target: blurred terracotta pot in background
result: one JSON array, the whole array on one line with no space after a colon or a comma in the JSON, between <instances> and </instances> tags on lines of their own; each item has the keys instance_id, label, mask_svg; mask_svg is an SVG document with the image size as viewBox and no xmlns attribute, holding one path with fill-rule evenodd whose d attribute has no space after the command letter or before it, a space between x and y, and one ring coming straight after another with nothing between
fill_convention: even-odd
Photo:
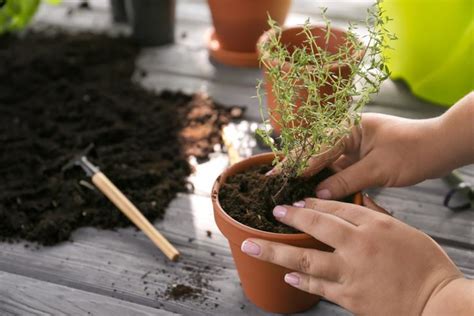
<instances>
[{"instance_id":1,"label":"blurred terracotta pot in background","mask_svg":"<svg viewBox=\"0 0 474 316\"><path fill-rule=\"evenodd\" d=\"M222 63L237 66L258 66L258 56L256 52L256 44L258 39L264 31L269 29L267 21L269 16L283 26L291 4L291 0L208 0L214 26L214 28L209 35L209 48L211 56Z\"/></svg>"},{"instance_id":2,"label":"blurred terracotta pot in background","mask_svg":"<svg viewBox=\"0 0 474 316\"><path fill-rule=\"evenodd\" d=\"M320 48L331 53L337 53L340 46L344 45L346 41L346 31L335 27L331 27L331 35L327 44L325 39L326 29L324 26L315 26L310 30L315 37L316 45ZM276 110L278 106L273 90L273 84L267 73L267 69L263 69L264 73L265 87L267 98L267 102L268 110L271 115L270 122L276 134L280 134L281 128L280 116ZM286 46L291 54L296 47L300 48L304 47L307 39L306 35L302 33L303 27L292 27L283 29L280 42ZM346 79L352 74L349 66L344 64L340 65L339 64L328 65L331 72ZM322 95L331 95L334 91L330 83L320 87L319 92ZM273 30L269 30L260 37L258 41L258 47L264 42L269 40L269 36ZM259 50L260 58L264 59L267 64L274 66L277 62L272 60L261 51ZM300 99L306 99L308 95L306 89L302 89L298 92ZM282 72L288 71L292 66L288 61L282 65ZM301 102L296 101L296 105L295 112ZM362 56L354 55L353 58L359 58ZM299 124L299 122L294 122L294 124Z\"/></svg>"}]
</instances>

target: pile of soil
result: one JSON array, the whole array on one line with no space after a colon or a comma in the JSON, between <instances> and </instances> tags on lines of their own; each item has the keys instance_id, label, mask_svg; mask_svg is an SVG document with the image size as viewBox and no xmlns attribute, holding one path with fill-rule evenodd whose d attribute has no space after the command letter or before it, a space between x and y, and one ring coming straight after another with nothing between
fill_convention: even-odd
<instances>
[{"instance_id":1,"label":"pile of soil","mask_svg":"<svg viewBox=\"0 0 474 316\"><path fill-rule=\"evenodd\" d=\"M81 226L92 226L109 229L131 225L130 221L96 189L87 181L83 171L77 168L63 172L62 167L76 154L93 142L95 150L90 153L90 158L137 206L150 221L162 218L166 207L178 192L187 192L190 186L185 178L192 172L187 160L190 154L204 160L220 140L220 128L231 120L231 109L221 107L203 94L188 95L166 91L156 95L131 82L138 48L126 39L94 34L63 34L28 33L22 38L0 38L0 240L14 240L20 238L46 245L50 245L69 239L72 231ZM240 115L243 111L232 111Z\"/></svg>"},{"instance_id":2,"label":"pile of soil","mask_svg":"<svg viewBox=\"0 0 474 316\"><path fill-rule=\"evenodd\" d=\"M265 176L265 174L273 168L269 165L263 165L261 166L256 166L244 172L228 177L226 182L221 188L219 194L219 201L223 209L233 218L239 222L256 229L277 233L299 233L299 231L276 220L273 214L273 208L277 205L291 205L295 202L310 197L315 197L315 189L318 184L333 174L328 168L309 178L297 178L289 179L287 185L279 192L285 181L281 176ZM342 200L345 201L352 201L352 196Z\"/></svg>"}]
</instances>

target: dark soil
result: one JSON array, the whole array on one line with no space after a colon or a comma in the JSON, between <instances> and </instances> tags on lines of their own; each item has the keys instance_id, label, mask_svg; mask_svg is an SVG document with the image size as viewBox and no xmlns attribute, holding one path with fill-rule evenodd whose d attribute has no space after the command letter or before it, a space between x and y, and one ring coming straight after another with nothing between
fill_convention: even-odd
<instances>
[{"instance_id":1,"label":"dark soil","mask_svg":"<svg viewBox=\"0 0 474 316\"><path fill-rule=\"evenodd\" d=\"M190 266L184 266L183 270L187 272L186 275L174 278L173 282L169 284L162 295L157 294L160 298L164 297L168 299L177 300L181 301L191 299L209 306L209 304L204 302L207 301L208 297L202 295L204 291L220 292L221 290L211 285L212 276L219 272L221 270L214 266L208 265L204 267Z\"/></svg>"},{"instance_id":2,"label":"dark soil","mask_svg":"<svg viewBox=\"0 0 474 316\"><path fill-rule=\"evenodd\" d=\"M196 288L183 284L173 284L167 288L166 295L167 297L172 299L175 300L184 300L190 298L194 299L195 298L199 297L203 290Z\"/></svg>"},{"instance_id":3,"label":"dark soil","mask_svg":"<svg viewBox=\"0 0 474 316\"><path fill-rule=\"evenodd\" d=\"M320 182L329 177L332 173L329 169L325 169L319 173L309 178L298 178L290 179L284 190L278 193L283 185L284 179L278 176L264 176L271 168L270 164L262 166L257 166L243 173L237 174L228 178L226 183L221 188L219 194L219 200L222 207L232 218L250 227L265 231L279 233L300 233L297 230L279 222L275 219L272 213L273 209L276 205L289 205L308 197L315 197L315 188ZM351 200L351 197L343 200ZM277 199L274 201L275 195Z\"/></svg>"},{"instance_id":4,"label":"dark soil","mask_svg":"<svg viewBox=\"0 0 474 316\"><path fill-rule=\"evenodd\" d=\"M138 49L126 39L88 34L66 35L58 32L55 36L29 33L21 39L0 37L0 240L24 239L46 245L50 245L69 239L72 231L81 226L92 226L109 229L131 225L129 220L89 183L82 170L76 168L63 173L61 168L77 153L93 142L95 147L89 158L131 199L149 220L162 218L166 207L176 194L191 189L185 178L192 172L187 157L194 154L198 159L204 159L220 141L220 127L231 119L231 109L224 109L202 94L190 95L165 91L157 95L143 89L131 81Z\"/></svg>"}]
</instances>

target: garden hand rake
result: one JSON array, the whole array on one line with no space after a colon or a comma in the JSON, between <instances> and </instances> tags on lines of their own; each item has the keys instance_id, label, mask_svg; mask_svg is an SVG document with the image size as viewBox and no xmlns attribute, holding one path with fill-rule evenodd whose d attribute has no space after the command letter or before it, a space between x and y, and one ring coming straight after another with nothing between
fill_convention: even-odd
<instances>
[{"instance_id":1,"label":"garden hand rake","mask_svg":"<svg viewBox=\"0 0 474 316\"><path fill-rule=\"evenodd\" d=\"M80 166L91 179L95 186L125 215L151 240L170 260L175 261L178 259L180 254L176 248L159 232L155 228L130 201L106 176L98 167L93 164L88 160L87 155L92 149L95 146L91 143L83 152L76 156L65 165L62 169L64 171L75 166Z\"/></svg>"}]
</instances>

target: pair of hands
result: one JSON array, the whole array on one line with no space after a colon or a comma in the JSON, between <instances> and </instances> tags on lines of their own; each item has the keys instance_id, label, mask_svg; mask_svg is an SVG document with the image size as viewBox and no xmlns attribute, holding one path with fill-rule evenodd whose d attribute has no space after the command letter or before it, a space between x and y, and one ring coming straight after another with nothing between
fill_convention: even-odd
<instances>
[{"instance_id":1,"label":"pair of hands","mask_svg":"<svg viewBox=\"0 0 474 316\"><path fill-rule=\"evenodd\" d=\"M312 249L304 249L257 239L245 240L241 249L251 256L283 266L295 271L285 276L285 282L301 290L320 295L348 309L356 314L371 315L460 315L474 311L471 295L474 291L473 283L465 279L440 246L425 234L381 212L380 208L368 198L363 198L366 207L326 200L340 198L368 187L379 186L403 186L415 184L428 178L438 177L454 168L473 161L474 149L468 144L474 135L471 125L474 116L474 93L463 99L444 115L434 119L418 121L377 114L364 114L359 128L354 129L351 135L343 141L343 154L332 163L338 173L324 181L316 188L318 199L308 199L296 202L293 206L277 206L273 212L276 219L309 234L334 248L333 254ZM312 173L318 172L330 161L326 156L311 160L308 170ZM328 157L337 157L328 151Z\"/></svg>"}]
</instances>

